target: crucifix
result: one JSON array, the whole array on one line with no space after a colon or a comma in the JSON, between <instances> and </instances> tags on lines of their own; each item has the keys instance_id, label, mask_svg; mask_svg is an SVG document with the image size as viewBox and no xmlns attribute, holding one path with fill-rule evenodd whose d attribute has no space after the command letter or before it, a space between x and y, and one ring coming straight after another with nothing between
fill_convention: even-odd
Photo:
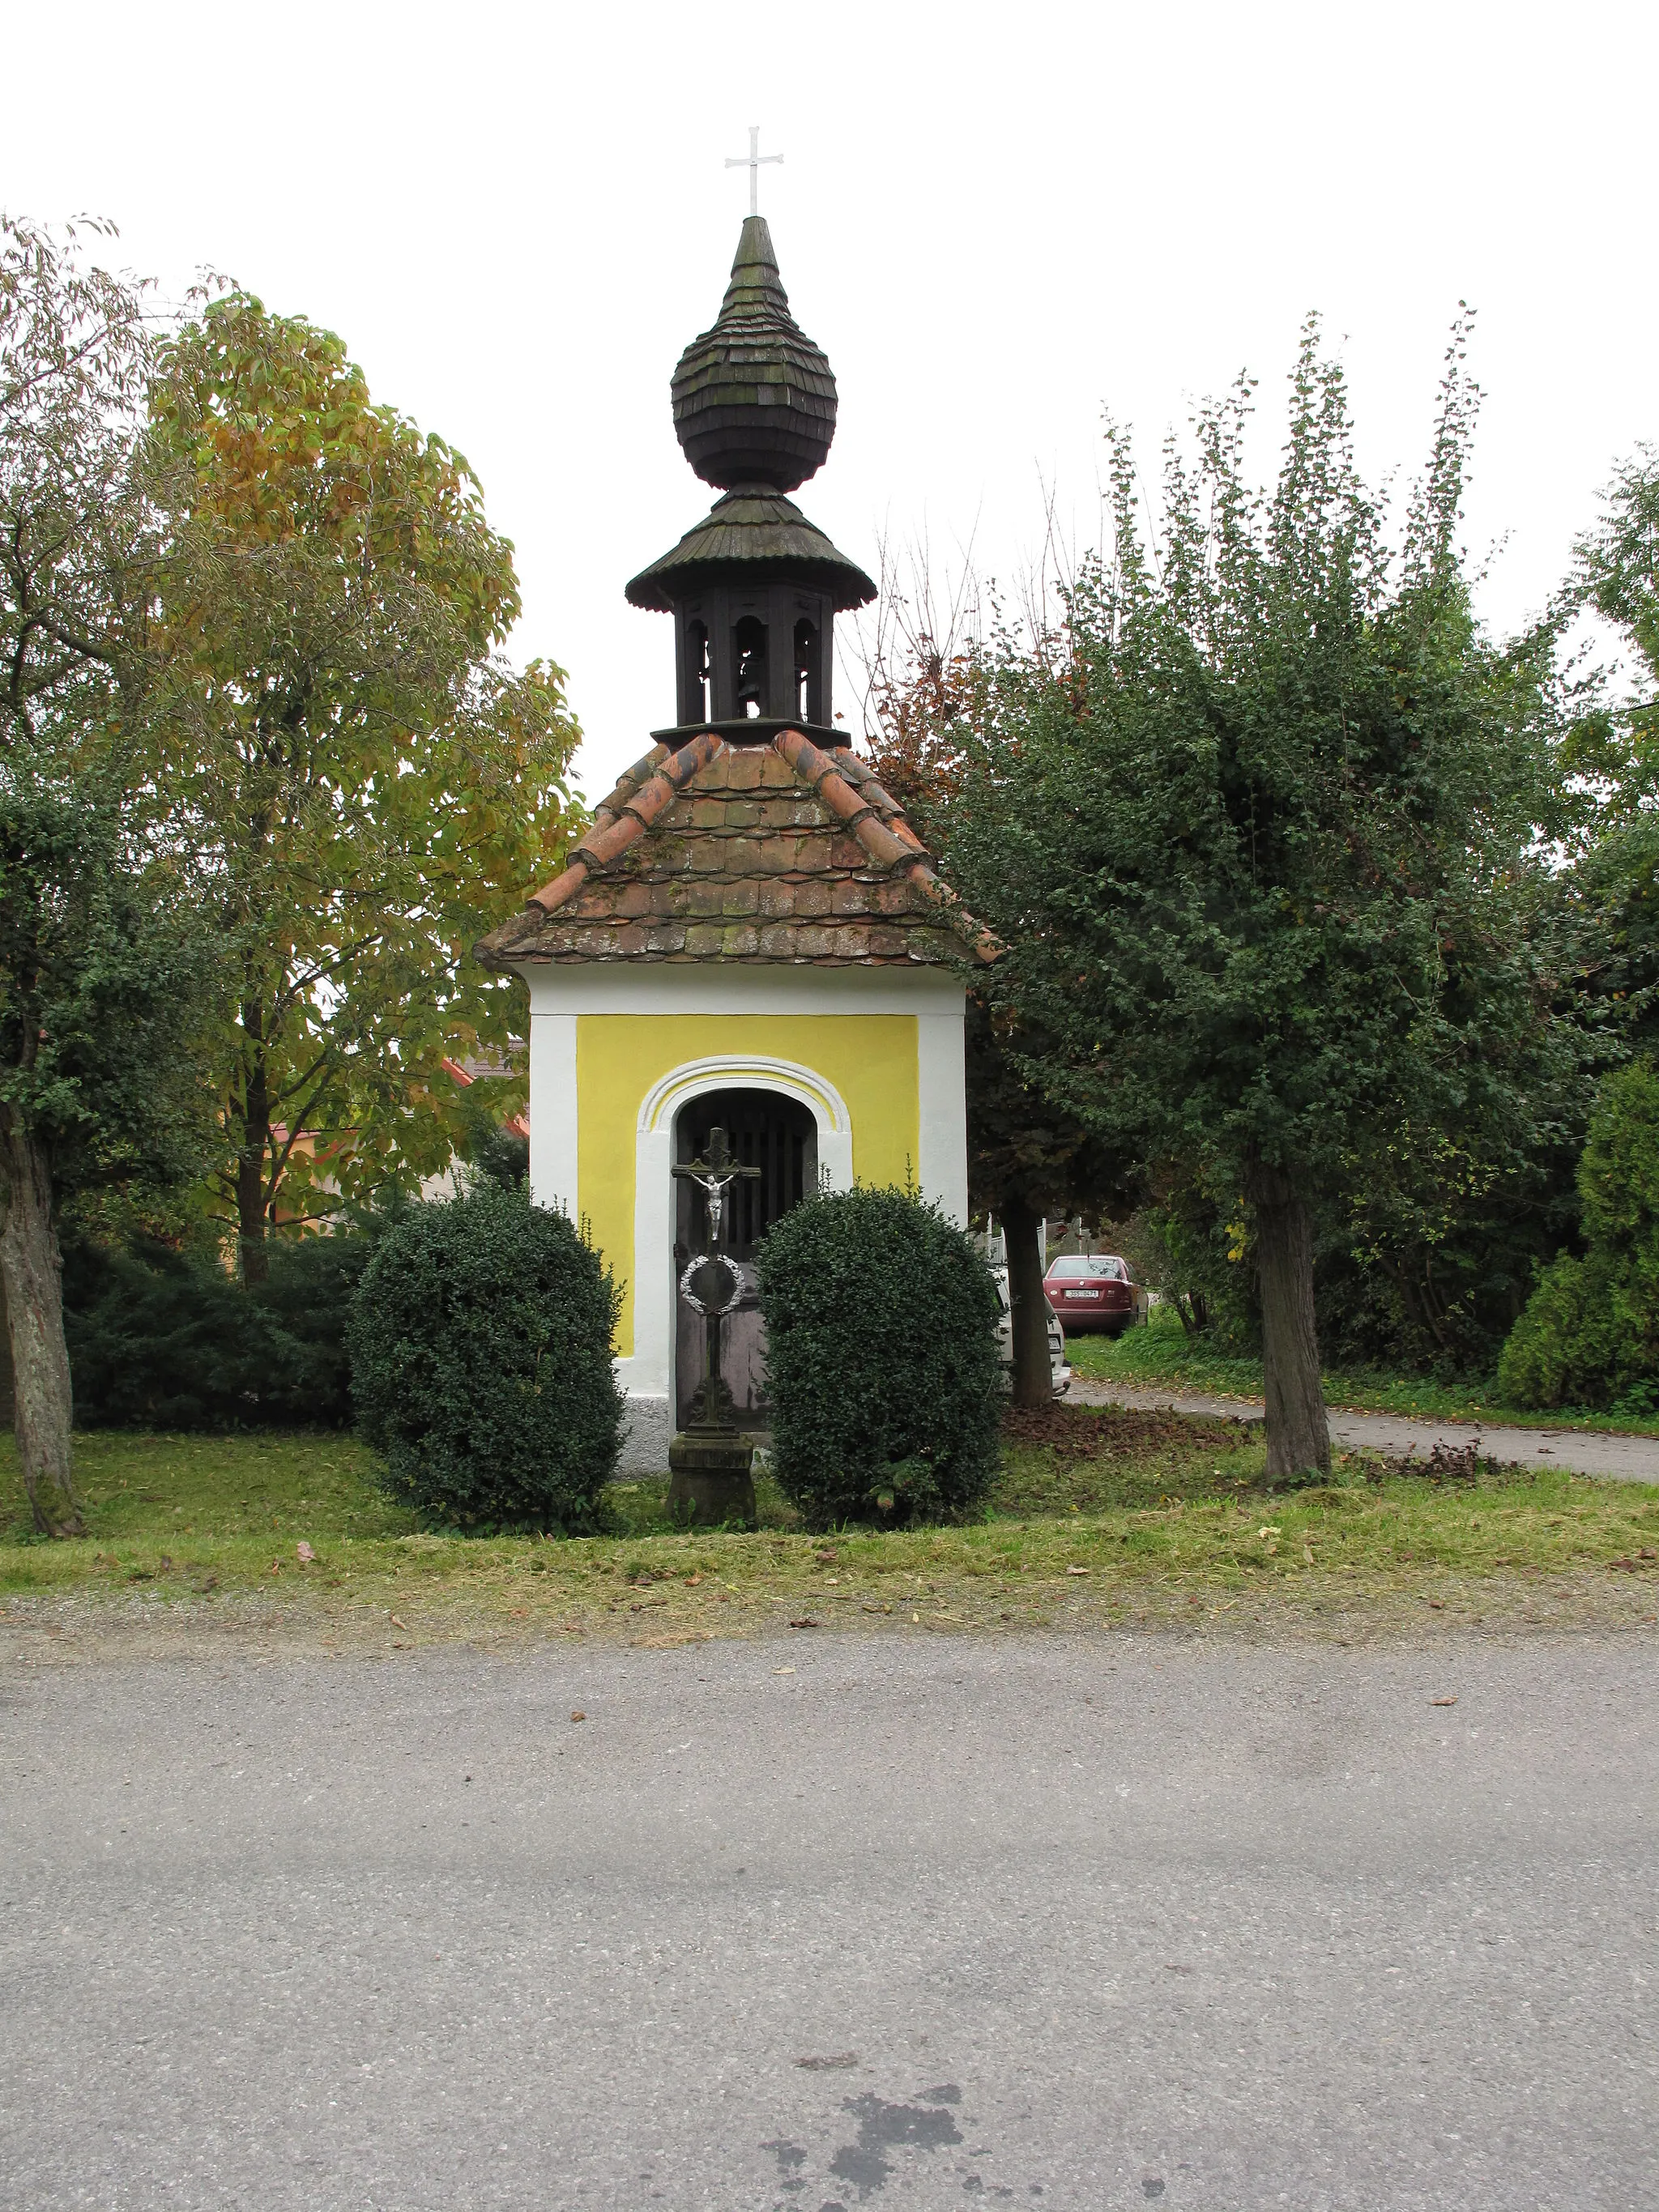
<instances>
[{"instance_id":1,"label":"crucifix","mask_svg":"<svg viewBox=\"0 0 1659 2212\"><path fill-rule=\"evenodd\" d=\"M720 1242L726 1191L736 1179L758 1179L763 1172L758 1167L740 1165L728 1150L726 1132L717 1126L709 1132L707 1158L672 1166L672 1176L691 1182L704 1191L707 1204L711 1258L717 1254Z\"/></svg>"},{"instance_id":2,"label":"crucifix","mask_svg":"<svg viewBox=\"0 0 1659 2212\"><path fill-rule=\"evenodd\" d=\"M757 216L757 167L765 163L781 163L784 158L780 153L761 157L758 154L759 125L749 128L750 150L747 157L728 157L724 164L728 167L749 167L750 179L750 216Z\"/></svg>"},{"instance_id":3,"label":"crucifix","mask_svg":"<svg viewBox=\"0 0 1659 2212\"><path fill-rule=\"evenodd\" d=\"M761 1169L740 1164L730 1152L726 1130L717 1126L710 1131L704 1158L672 1165L672 1174L703 1191L708 1212L708 1250L690 1261L680 1279L680 1293L703 1318L705 1336L704 1371L689 1412L688 1431L735 1432L730 1390L720 1373L721 1322L737 1305L744 1290L743 1277L735 1261L720 1251L726 1192L735 1181L759 1179Z\"/></svg>"}]
</instances>

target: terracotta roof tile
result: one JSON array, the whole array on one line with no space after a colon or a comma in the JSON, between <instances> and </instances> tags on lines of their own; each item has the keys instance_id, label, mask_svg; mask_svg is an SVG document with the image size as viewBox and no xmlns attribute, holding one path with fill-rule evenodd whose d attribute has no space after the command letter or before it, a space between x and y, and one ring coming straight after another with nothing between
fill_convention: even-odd
<instances>
[{"instance_id":1,"label":"terracotta roof tile","mask_svg":"<svg viewBox=\"0 0 1659 2212\"><path fill-rule=\"evenodd\" d=\"M674 752L659 745L617 781L562 875L533 895L525 913L495 929L477 949L486 963L696 961L908 966L995 957L996 947L938 879L921 842L867 766L846 751L820 750L798 732L785 731L767 745L732 746L706 731Z\"/></svg>"}]
</instances>

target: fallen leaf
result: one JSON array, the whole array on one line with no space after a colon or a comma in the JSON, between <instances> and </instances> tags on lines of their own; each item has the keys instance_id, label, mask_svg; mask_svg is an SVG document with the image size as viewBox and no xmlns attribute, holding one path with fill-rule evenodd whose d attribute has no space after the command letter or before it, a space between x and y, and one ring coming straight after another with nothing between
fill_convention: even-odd
<instances>
[{"instance_id":1,"label":"fallen leaf","mask_svg":"<svg viewBox=\"0 0 1659 2212\"><path fill-rule=\"evenodd\" d=\"M690 1576L685 1578L686 1587L695 1587L701 1583L703 1578L702 1574L699 1571Z\"/></svg>"},{"instance_id":2,"label":"fallen leaf","mask_svg":"<svg viewBox=\"0 0 1659 2212\"><path fill-rule=\"evenodd\" d=\"M1079 1576L1087 1575L1094 1571L1088 1566L1071 1565L1065 1571L1068 1576Z\"/></svg>"},{"instance_id":3,"label":"fallen leaf","mask_svg":"<svg viewBox=\"0 0 1659 2212\"><path fill-rule=\"evenodd\" d=\"M793 1674L797 1671L793 1665L776 1667L772 1670L775 1674Z\"/></svg>"},{"instance_id":4,"label":"fallen leaf","mask_svg":"<svg viewBox=\"0 0 1659 2212\"><path fill-rule=\"evenodd\" d=\"M912 1619L914 1624L920 1624L921 1616L919 1613L913 1612Z\"/></svg>"},{"instance_id":5,"label":"fallen leaf","mask_svg":"<svg viewBox=\"0 0 1659 2212\"><path fill-rule=\"evenodd\" d=\"M389 1617L390 1624L406 1632L407 1625L401 1618L394 1613L391 1613Z\"/></svg>"},{"instance_id":6,"label":"fallen leaf","mask_svg":"<svg viewBox=\"0 0 1659 2212\"><path fill-rule=\"evenodd\" d=\"M308 1541L301 1540L296 1544L296 1556L301 1563L309 1563L314 1560L315 1554Z\"/></svg>"},{"instance_id":7,"label":"fallen leaf","mask_svg":"<svg viewBox=\"0 0 1659 2212\"><path fill-rule=\"evenodd\" d=\"M572 1710L570 1716L571 1723L578 1723L584 1722L587 1717L583 1710Z\"/></svg>"},{"instance_id":8,"label":"fallen leaf","mask_svg":"<svg viewBox=\"0 0 1659 2212\"><path fill-rule=\"evenodd\" d=\"M1433 1698L1429 1701L1431 1706L1448 1707L1455 1705L1458 1701L1456 1695Z\"/></svg>"},{"instance_id":9,"label":"fallen leaf","mask_svg":"<svg viewBox=\"0 0 1659 2212\"><path fill-rule=\"evenodd\" d=\"M788 1625L793 1629L816 1628L822 1625L817 1619L810 1616L804 1616L791 1620Z\"/></svg>"},{"instance_id":10,"label":"fallen leaf","mask_svg":"<svg viewBox=\"0 0 1659 2212\"><path fill-rule=\"evenodd\" d=\"M1444 1609L1443 1601L1430 1599L1425 1601L1431 1609Z\"/></svg>"}]
</instances>

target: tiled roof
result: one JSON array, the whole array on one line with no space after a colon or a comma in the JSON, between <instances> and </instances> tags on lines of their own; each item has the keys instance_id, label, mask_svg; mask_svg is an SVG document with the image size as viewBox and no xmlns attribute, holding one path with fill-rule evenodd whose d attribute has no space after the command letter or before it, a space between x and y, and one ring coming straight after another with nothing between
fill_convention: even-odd
<instances>
[{"instance_id":1,"label":"tiled roof","mask_svg":"<svg viewBox=\"0 0 1659 2212\"><path fill-rule=\"evenodd\" d=\"M659 744L621 778L558 878L532 895L525 912L494 930L476 949L484 963L722 961L744 964L911 965L994 959L997 947L938 878L932 861L898 807L865 764L847 750L820 750L796 731L784 731L769 744L733 746L707 731L675 751Z\"/></svg>"}]
</instances>

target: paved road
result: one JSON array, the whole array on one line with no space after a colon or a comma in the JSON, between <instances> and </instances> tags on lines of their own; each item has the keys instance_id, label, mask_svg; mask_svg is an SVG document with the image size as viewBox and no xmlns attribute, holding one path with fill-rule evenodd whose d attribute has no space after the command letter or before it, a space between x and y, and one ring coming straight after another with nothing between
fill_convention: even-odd
<instances>
[{"instance_id":1,"label":"paved road","mask_svg":"<svg viewBox=\"0 0 1659 2212\"><path fill-rule=\"evenodd\" d=\"M1659 1484L1659 1438L1498 1425L1477 1427L1467 1423L1391 1415L1332 1411L1328 1417L1331 1439L1343 1447L1362 1445L1392 1453L1416 1450L1426 1456L1437 1441L1460 1449L1478 1435L1483 1451L1500 1460L1531 1465L1553 1463L1580 1474ZM1259 1421L1264 1417L1260 1400L1139 1389L1076 1378L1067 1394L1070 1403L1112 1404Z\"/></svg>"},{"instance_id":2,"label":"paved road","mask_svg":"<svg viewBox=\"0 0 1659 2212\"><path fill-rule=\"evenodd\" d=\"M514 1661L453 1651L384 1660L115 1663L7 1672L0 1821L0 2198L8 2207L281 2212L887 2212L985 2203L1071 2212L1160 2204L1170 2212L1631 2211L1659 2200L1654 2025L1659 1754L1653 1637L1370 1651L1082 1637L973 1644L923 1636L779 1639L660 1653L560 1647Z\"/></svg>"}]
</instances>

